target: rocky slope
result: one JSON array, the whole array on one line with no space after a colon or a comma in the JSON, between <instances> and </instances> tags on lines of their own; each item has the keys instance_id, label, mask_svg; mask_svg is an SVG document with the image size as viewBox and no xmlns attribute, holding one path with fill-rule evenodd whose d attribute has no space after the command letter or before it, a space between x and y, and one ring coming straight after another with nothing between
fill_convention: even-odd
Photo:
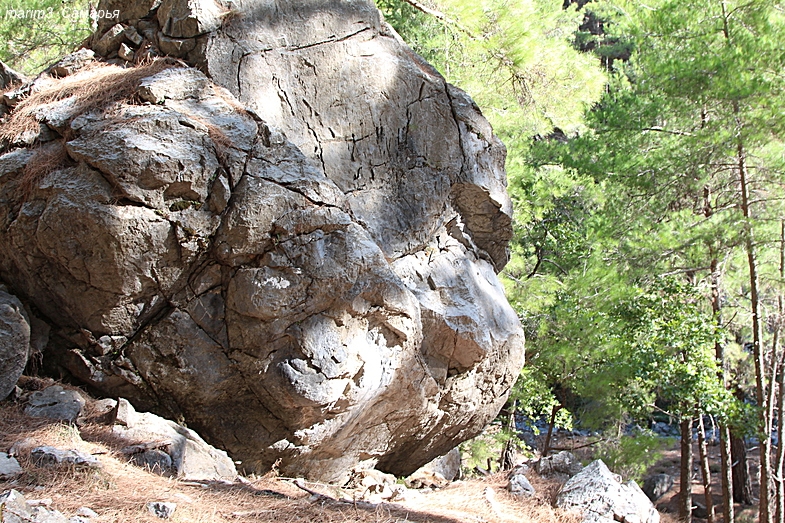
<instances>
[{"instance_id":1,"label":"rocky slope","mask_svg":"<svg viewBox=\"0 0 785 523\"><path fill-rule=\"evenodd\" d=\"M498 413L523 362L523 332L495 274L506 264L512 208L505 190L504 149L473 102L407 48L367 1L240 1L224 6L209 0L146 0L133 3L103 0L98 9L114 15L101 21L90 47L54 67L31 84L3 96L9 112L0 129L5 152L0 158L0 278L27 307L31 338L43 348L45 366L68 374L106 395L126 397L139 407L182 419L251 471L266 471L277 461L282 472L326 480L340 480L357 463L404 475L474 435ZM130 68L92 64L93 56L121 65L165 54L177 57Z\"/></svg>"}]
</instances>

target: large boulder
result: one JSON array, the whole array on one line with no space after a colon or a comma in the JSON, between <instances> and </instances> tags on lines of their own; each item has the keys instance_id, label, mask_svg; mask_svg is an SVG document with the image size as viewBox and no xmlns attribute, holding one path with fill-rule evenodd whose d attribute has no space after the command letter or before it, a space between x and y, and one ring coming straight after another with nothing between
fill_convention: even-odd
<instances>
[{"instance_id":1,"label":"large boulder","mask_svg":"<svg viewBox=\"0 0 785 523\"><path fill-rule=\"evenodd\" d=\"M22 304L17 297L7 293L0 285L0 400L5 399L12 392L24 370L30 354L30 342L31 334L29 317Z\"/></svg>"},{"instance_id":2,"label":"large boulder","mask_svg":"<svg viewBox=\"0 0 785 523\"><path fill-rule=\"evenodd\" d=\"M102 83L104 95L50 97L41 107L14 106L31 112L47 131L38 134L39 149L12 149L0 158L0 276L29 300L53 328L44 360L105 394L126 397L139 408L182 420L243 464L245 471L266 471L277 461L283 474L341 481L358 464L405 476L479 432L500 410L523 362L523 331L496 275L506 263L512 230L504 169L505 150L474 103L400 41L369 0L236 1L228 12L210 0L164 0L120 8L110 27L102 21L93 43L110 33L138 55L175 54L194 68L170 60L121 71L96 66L24 92L46 93L46 85ZM103 0L98 12L122 3Z\"/></svg>"},{"instance_id":3,"label":"large boulder","mask_svg":"<svg viewBox=\"0 0 785 523\"><path fill-rule=\"evenodd\" d=\"M557 495L556 507L581 511L583 515L582 523L613 523L619 521L642 523L659 523L660 517L653 504L636 483L631 480L623 484L619 477L612 473L601 460L595 460L566 482Z\"/></svg>"}]
</instances>

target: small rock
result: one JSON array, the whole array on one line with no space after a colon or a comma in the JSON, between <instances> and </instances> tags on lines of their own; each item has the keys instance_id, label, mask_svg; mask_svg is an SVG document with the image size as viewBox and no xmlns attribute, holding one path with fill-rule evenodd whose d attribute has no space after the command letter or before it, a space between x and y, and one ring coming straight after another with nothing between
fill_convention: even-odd
<instances>
[{"instance_id":1,"label":"small rock","mask_svg":"<svg viewBox=\"0 0 785 523\"><path fill-rule=\"evenodd\" d=\"M127 427L131 426L134 420L135 411L128 401L121 397L117 402L113 414L114 414L112 424Z\"/></svg>"},{"instance_id":2,"label":"small rock","mask_svg":"<svg viewBox=\"0 0 785 523\"><path fill-rule=\"evenodd\" d=\"M94 518L99 516L97 513L88 507L80 507L77 511L77 516L79 516L89 518Z\"/></svg>"},{"instance_id":3,"label":"small rock","mask_svg":"<svg viewBox=\"0 0 785 523\"><path fill-rule=\"evenodd\" d=\"M117 52L124 38L125 27L120 24L116 24L109 29L93 46L93 50L100 55L106 57L115 52Z\"/></svg>"},{"instance_id":4,"label":"small rock","mask_svg":"<svg viewBox=\"0 0 785 523\"><path fill-rule=\"evenodd\" d=\"M670 490L674 482L672 477L667 474L655 474L645 478L643 482L642 490L651 501L654 502L661 498L666 492Z\"/></svg>"},{"instance_id":5,"label":"small rock","mask_svg":"<svg viewBox=\"0 0 785 523\"><path fill-rule=\"evenodd\" d=\"M439 473L431 471L417 471L404 480L405 485L409 488L413 489L442 488L446 487L450 482Z\"/></svg>"},{"instance_id":6,"label":"small rock","mask_svg":"<svg viewBox=\"0 0 785 523\"><path fill-rule=\"evenodd\" d=\"M27 521L32 521L32 509L28 504L26 500L22 494L15 490L9 490L0 494L0 515L2 523L13 523ZM6 518L7 513L10 517Z\"/></svg>"},{"instance_id":7,"label":"small rock","mask_svg":"<svg viewBox=\"0 0 785 523\"><path fill-rule=\"evenodd\" d=\"M95 61L95 54L92 50L83 48L61 59L55 64L47 69L50 75L57 77L64 77L69 76Z\"/></svg>"},{"instance_id":8,"label":"small rock","mask_svg":"<svg viewBox=\"0 0 785 523\"><path fill-rule=\"evenodd\" d=\"M121 43L118 52L118 56L124 60L129 61L129 62L134 60L134 50L124 43Z\"/></svg>"},{"instance_id":9,"label":"small rock","mask_svg":"<svg viewBox=\"0 0 785 523\"><path fill-rule=\"evenodd\" d=\"M506 487L509 492L515 495L530 497L535 495L536 491L524 474L515 474L510 477Z\"/></svg>"},{"instance_id":10,"label":"small rock","mask_svg":"<svg viewBox=\"0 0 785 523\"><path fill-rule=\"evenodd\" d=\"M0 89L6 89L9 85L21 84L27 82L27 78L23 75L15 71L2 62L0 62Z\"/></svg>"},{"instance_id":11,"label":"small rock","mask_svg":"<svg viewBox=\"0 0 785 523\"><path fill-rule=\"evenodd\" d=\"M132 27L127 27L124 32L124 36L128 41L137 46L141 45L144 39L144 37L137 32L136 28Z\"/></svg>"},{"instance_id":12,"label":"small rock","mask_svg":"<svg viewBox=\"0 0 785 523\"><path fill-rule=\"evenodd\" d=\"M583 468L579 460L571 453L567 451L562 451L557 454L540 459L536 466L539 474L545 476L556 474L565 474L571 477L580 472Z\"/></svg>"},{"instance_id":13,"label":"small rock","mask_svg":"<svg viewBox=\"0 0 785 523\"><path fill-rule=\"evenodd\" d=\"M151 472L161 475L168 475L172 470L173 460L165 451L158 449L152 449L137 453L131 454L131 460L133 464L139 467L147 469Z\"/></svg>"},{"instance_id":14,"label":"small rock","mask_svg":"<svg viewBox=\"0 0 785 523\"><path fill-rule=\"evenodd\" d=\"M221 25L222 11L215 2L201 2L192 0L186 1L163 0L157 12L157 17L164 35L176 38L192 38L207 33L216 29Z\"/></svg>"},{"instance_id":15,"label":"small rock","mask_svg":"<svg viewBox=\"0 0 785 523\"><path fill-rule=\"evenodd\" d=\"M419 484L438 482L441 487L454 480L459 478L461 473L461 457L459 449L456 447L444 455L436 458L416 471L407 478L408 483Z\"/></svg>"},{"instance_id":16,"label":"small rock","mask_svg":"<svg viewBox=\"0 0 785 523\"><path fill-rule=\"evenodd\" d=\"M6 480L22 474L23 470L16 459L5 453L0 452L0 479Z\"/></svg>"},{"instance_id":17,"label":"small rock","mask_svg":"<svg viewBox=\"0 0 785 523\"><path fill-rule=\"evenodd\" d=\"M182 57L195 48L197 43L192 39L186 39L170 38L159 32L158 37L159 49L165 54L176 57Z\"/></svg>"},{"instance_id":18,"label":"small rock","mask_svg":"<svg viewBox=\"0 0 785 523\"><path fill-rule=\"evenodd\" d=\"M175 503L167 502L148 502L146 505L147 510L153 515L163 519L170 519L174 513L177 505Z\"/></svg>"},{"instance_id":19,"label":"small rock","mask_svg":"<svg viewBox=\"0 0 785 523\"><path fill-rule=\"evenodd\" d=\"M692 512L692 516L696 518L704 519L708 519L708 512L706 506L699 502L693 502Z\"/></svg>"},{"instance_id":20,"label":"small rock","mask_svg":"<svg viewBox=\"0 0 785 523\"><path fill-rule=\"evenodd\" d=\"M212 186L208 202L211 210L217 214L221 214L225 210L228 205L229 200L231 196L231 189L228 180L223 176L218 176Z\"/></svg>"},{"instance_id":21,"label":"small rock","mask_svg":"<svg viewBox=\"0 0 785 523\"><path fill-rule=\"evenodd\" d=\"M57 466L64 465L73 466L77 468L101 468L100 462L96 457L82 453L76 450L64 450L49 446L36 447L31 453L31 456L38 465L45 466Z\"/></svg>"},{"instance_id":22,"label":"small rock","mask_svg":"<svg viewBox=\"0 0 785 523\"><path fill-rule=\"evenodd\" d=\"M64 390L60 385L54 385L43 390L34 392L31 396L28 405L25 409L25 413L31 416L41 417L72 422L77 419L86 403L83 397L77 392L73 390Z\"/></svg>"},{"instance_id":23,"label":"small rock","mask_svg":"<svg viewBox=\"0 0 785 523\"><path fill-rule=\"evenodd\" d=\"M127 400L120 398L118 402L116 414L116 423L112 430L116 436L130 442L146 441L157 442L155 445L145 444L137 449L129 450L129 455L139 451L146 451L161 447L161 442L166 442L164 451L172 458L171 470L179 479L191 481L234 481L237 476L237 472L233 462L226 453L209 445L195 432L170 421L150 413L137 413Z\"/></svg>"}]
</instances>

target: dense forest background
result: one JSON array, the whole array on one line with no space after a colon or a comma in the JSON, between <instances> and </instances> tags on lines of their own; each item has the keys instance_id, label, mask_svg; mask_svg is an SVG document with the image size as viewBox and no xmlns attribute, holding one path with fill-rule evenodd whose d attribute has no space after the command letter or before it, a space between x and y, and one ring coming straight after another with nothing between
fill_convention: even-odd
<instances>
[{"instance_id":1,"label":"dense forest background","mask_svg":"<svg viewBox=\"0 0 785 523\"><path fill-rule=\"evenodd\" d=\"M500 423L512 429L514 415L546 419L549 427L578 425L600 432L607 447L645 464L647 449L657 447L647 429L652 419L679 423L682 436L682 474L692 473L692 438L696 428L703 478L711 474L705 458L706 423L717 424L722 454L722 518L734 522L733 502L754 502L745 452L751 442L760 446L760 523L785 520L785 451L777 442L783 428L785 353L782 344L785 297L784 133L785 129L785 4L771 0L481 0L376 0L388 22L450 81L471 94L508 148L507 171L515 209L512 259L503 274L508 296L524 324L527 336L527 363ZM0 1L0 60L30 75L76 47L91 31L93 7L85 1L54 0ZM692 502L688 488L682 490L681 517L690 519ZM515 444L514 429L502 432L508 447ZM550 430L541 452L549 453Z\"/></svg>"}]
</instances>

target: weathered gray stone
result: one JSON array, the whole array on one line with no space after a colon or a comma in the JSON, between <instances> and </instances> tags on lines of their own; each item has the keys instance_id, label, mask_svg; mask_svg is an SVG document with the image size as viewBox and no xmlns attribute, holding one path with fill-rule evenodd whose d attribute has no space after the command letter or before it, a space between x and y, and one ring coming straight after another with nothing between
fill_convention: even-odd
<instances>
[{"instance_id":1,"label":"weathered gray stone","mask_svg":"<svg viewBox=\"0 0 785 523\"><path fill-rule=\"evenodd\" d=\"M147 509L150 514L163 519L169 519L173 516L176 509L176 503L166 502L149 502L145 505Z\"/></svg>"},{"instance_id":2,"label":"weathered gray stone","mask_svg":"<svg viewBox=\"0 0 785 523\"><path fill-rule=\"evenodd\" d=\"M460 476L461 472L461 457L460 450L456 447L443 456L438 457L420 468L405 479L405 484L411 488L420 488L443 487Z\"/></svg>"},{"instance_id":3,"label":"weathered gray stone","mask_svg":"<svg viewBox=\"0 0 785 523\"><path fill-rule=\"evenodd\" d=\"M125 38L125 34L124 34L126 27L120 24L116 24L110 28L93 44L92 48L99 56L107 57L119 50L121 44Z\"/></svg>"},{"instance_id":4,"label":"weathered gray stone","mask_svg":"<svg viewBox=\"0 0 785 523\"><path fill-rule=\"evenodd\" d=\"M23 470L16 459L3 452L0 452L0 479L7 480L19 475L23 472Z\"/></svg>"},{"instance_id":5,"label":"weathered gray stone","mask_svg":"<svg viewBox=\"0 0 785 523\"><path fill-rule=\"evenodd\" d=\"M674 482L672 477L667 474L655 474L645 477L643 483L642 490L651 501L655 502L663 496L666 492L670 490Z\"/></svg>"},{"instance_id":6,"label":"weathered gray stone","mask_svg":"<svg viewBox=\"0 0 785 523\"><path fill-rule=\"evenodd\" d=\"M72 422L78 418L82 411L86 403L81 394L74 390L64 390L60 385L53 385L41 391L34 392L29 398L25 413L32 416L43 417Z\"/></svg>"},{"instance_id":7,"label":"weathered gray stone","mask_svg":"<svg viewBox=\"0 0 785 523\"><path fill-rule=\"evenodd\" d=\"M572 477L581 471L583 467L577 457L568 451L562 451L554 455L548 456L539 460L536 465L537 472L541 475L546 476L556 474L563 474Z\"/></svg>"},{"instance_id":8,"label":"weathered gray stone","mask_svg":"<svg viewBox=\"0 0 785 523\"><path fill-rule=\"evenodd\" d=\"M100 461L94 456L80 452L81 451L70 449L60 449L50 446L41 446L33 449L31 453L32 459L40 466L70 466L78 468L101 468Z\"/></svg>"},{"instance_id":9,"label":"weathered gray stone","mask_svg":"<svg viewBox=\"0 0 785 523\"><path fill-rule=\"evenodd\" d=\"M223 451L218 450L209 445L195 432L182 426L153 414L136 412L126 400L121 398L117 403L124 417L122 424L117 424L112 428L115 435L129 442L150 441L160 442L160 450L164 450L171 459L162 458L158 453L152 452L155 448L140 448L141 452L128 451L132 456L141 455L133 460L140 466L148 465L155 471L156 467L167 473L172 469L178 478L185 480L200 481L233 481L238 476L234 464Z\"/></svg>"},{"instance_id":10,"label":"weathered gray stone","mask_svg":"<svg viewBox=\"0 0 785 523\"><path fill-rule=\"evenodd\" d=\"M519 496L529 497L533 496L537 493L526 476L522 474L513 474L508 478L508 482L506 489L512 494Z\"/></svg>"},{"instance_id":11,"label":"weathered gray stone","mask_svg":"<svg viewBox=\"0 0 785 523\"><path fill-rule=\"evenodd\" d=\"M30 353L30 323L29 318L21 302L14 296L0 289L0 400L5 399L14 389L26 366Z\"/></svg>"},{"instance_id":12,"label":"weathered gray stone","mask_svg":"<svg viewBox=\"0 0 785 523\"><path fill-rule=\"evenodd\" d=\"M138 46L142 44L144 40L143 36L139 34L135 27L130 26L125 28L124 33L125 39L129 42L135 46Z\"/></svg>"},{"instance_id":13,"label":"weathered gray stone","mask_svg":"<svg viewBox=\"0 0 785 523\"><path fill-rule=\"evenodd\" d=\"M68 164L43 176L24 202L17 195L22 169L33 153L8 153L0 162L0 240L0 276L27 297L58 332L50 341L53 363L108 395L128 397L140 408L184 419L208 440L226 449L249 471L265 471L277 461L283 473L340 482L359 463L404 476L479 432L502 406L523 361L523 332L495 274L505 265L511 229L509 199L505 193L504 148L470 99L452 86L389 31L371 1L244 1L233 3L231 19L211 0L164 0L155 12L153 2L141 2L133 18L124 11L112 23L136 27L159 53L165 37L195 44L182 58L194 68L174 67L143 80L135 97L150 104L123 104L51 120L66 125Z\"/></svg>"},{"instance_id":14,"label":"weathered gray stone","mask_svg":"<svg viewBox=\"0 0 785 523\"><path fill-rule=\"evenodd\" d=\"M161 475L167 475L172 471L173 463L171 457L164 451L158 449L154 449L131 455L131 460L135 465L146 469L154 473Z\"/></svg>"},{"instance_id":15,"label":"weathered gray stone","mask_svg":"<svg viewBox=\"0 0 785 523\"><path fill-rule=\"evenodd\" d=\"M633 480L622 484L600 459L588 465L564 484L557 496L556 506L565 509L576 509L583 512L583 523L613 523L617 521L627 521L639 523L659 523L660 517L652 503Z\"/></svg>"},{"instance_id":16,"label":"weathered gray stone","mask_svg":"<svg viewBox=\"0 0 785 523\"><path fill-rule=\"evenodd\" d=\"M96 58L94 50L83 48L63 58L46 70L53 76L60 77L69 76L94 62Z\"/></svg>"},{"instance_id":17,"label":"weathered gray stone","mask_svg":"<svg viewBox=\"0 0 785 523\"><path fill-rule=\"evenodd\" d=\"M9 490L0 494L0 515L2 523L25 523L32 520L33 516L32 508L27 503L23 495L15 490Z\"/></svg>"},{"instance_id":18,"label":"weathered gray stone","mask_svg":"<svg viewBox=\"0 0 785 523\"><path fill-rule=\"evenodd\" d=\"M161 0L136 0L132 2L125 0L100 0L97 7L97 11L105 14L104 17L98 19L99 32L104 31L109 27L120 22L126 22L147 17L150 12L161 4ZM119 16L115 17L115 11L119 11Z\"/></svg>"},{"instance_id":19,"label":"weathered gray stone","mask_svg":"<svg viewBox=\"0 0 785 523\"><path fill-rule=\"evenodd\" d=\"M0 61L0 89L6 89L11 86L25 83L29 80L23 75L15 71L4 63Z\"/></svg>"},{"instance_id":20,"label":"weathered gray stone","mask_svg":"<svg viewBox=\"0 0 785 523\"><path fill-rule=\"evenodd\" d=\"M121 43L118 50L118 57L124 60L129 61L134 61L134 50L124 43Z\"/></svg>"},{"instance_id":21,"label":"weathered gray stone","mask_svg":"<svg viewBox=\"0 0 785 523\"><path fill-rule=\"evenodd\" d=\"M212 31L220 27L222 18L225 12L214 0L163 0L157 12L157 18L163 32L167 36L175 38L192 38Z\"/></svg>"},{"instance_id":22,"label":"weathered gray stone","mask_svg":"<svg viewBox=\"0 0 785 523\"><path fill-rule=\"evenodd\" d=\"M190 39L172 38L165 35L160 31L157 38L159 49L163 54L178 57L183 57L196 48L196 43L194 39Z\"/></svg>"}]
</instances>

